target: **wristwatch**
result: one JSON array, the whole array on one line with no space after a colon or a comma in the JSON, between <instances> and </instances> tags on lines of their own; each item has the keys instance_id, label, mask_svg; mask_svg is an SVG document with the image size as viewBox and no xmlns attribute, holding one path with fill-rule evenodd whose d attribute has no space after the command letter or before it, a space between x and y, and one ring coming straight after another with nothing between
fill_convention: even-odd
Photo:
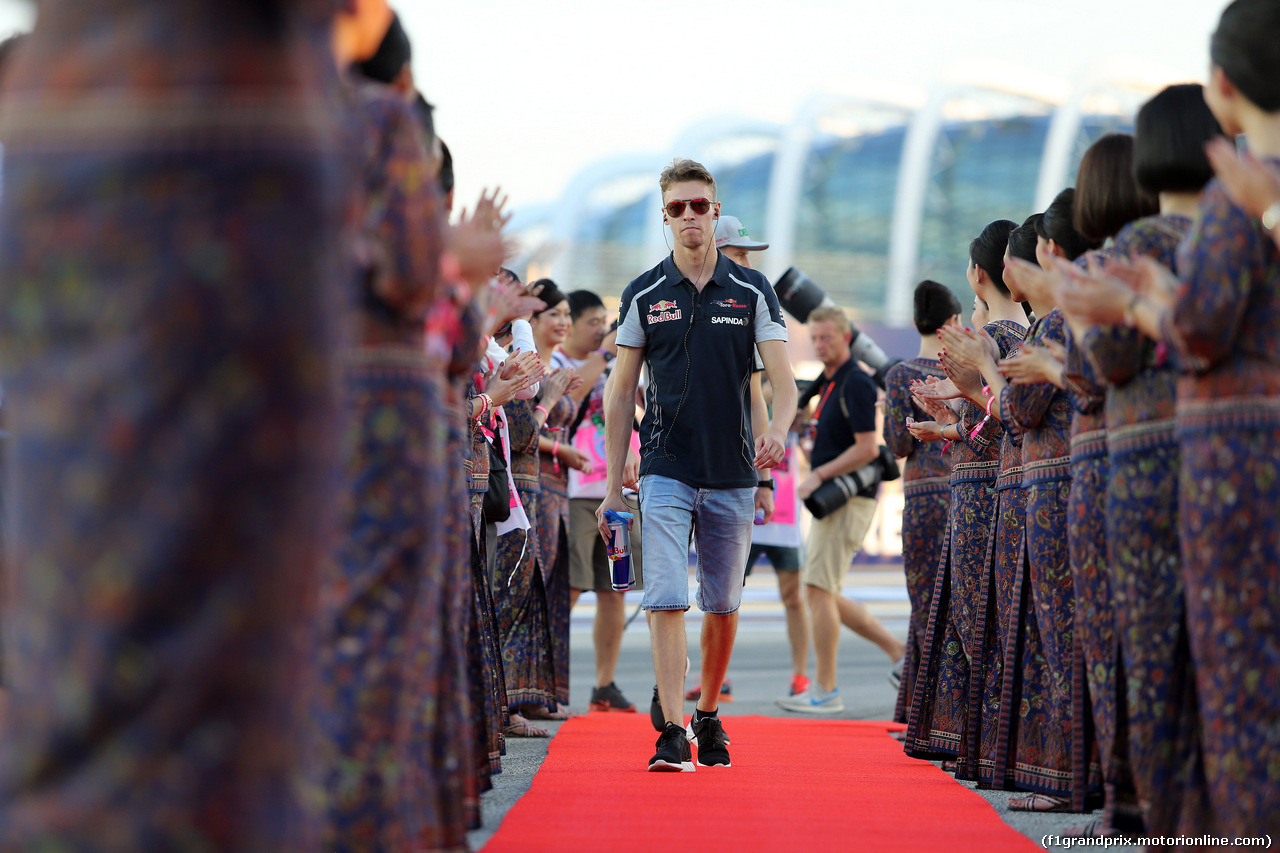
<instances>
[{"instance_id":1,"label":"wristwatch","mask_svg":"<svg viewBox=\"0 0 1280 853\"><path fill-rule=\"evenodd\" d=\"M1264 228L1269 231L1274 231L1280 223L1280 199L1265 210L1261 217L1261 222Z\"/></svg>"},{"instance_id":2,"label":"wristwatch","mask_svg":"<svg viewBox=\"0 0 1280 853\"><path fill-rule=\"evenodd\" d=\"M757 484L757 488L767 488L771 490L776 490L776 481L771 478L769 479L759 480Z\"/></svg>"}]
</instances>

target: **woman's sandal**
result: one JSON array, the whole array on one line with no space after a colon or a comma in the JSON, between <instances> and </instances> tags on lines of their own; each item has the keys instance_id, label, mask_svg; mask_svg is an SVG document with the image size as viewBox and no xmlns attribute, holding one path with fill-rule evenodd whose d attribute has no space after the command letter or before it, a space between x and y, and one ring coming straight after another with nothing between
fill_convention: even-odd
<instances>
[{"instance_id":1,"label":"woman's sandal","mask_svg":"<svg viewBox=\"0 0 1280 853\"><path fill-rule=\"evenodd\" d=\"M946 760L941 763L941 769L945 772L955 774L958 768L957 761L953 760Z\"/></svg>"},{"instance_id":2,"label":"woman's sandal","mask_svg":"<svg viewBox=\"0 0 1280 853\"><path fill-rule=\"evenodd\" d=\"M1070 799L1058 797L1037 793L1033 793L1018 797L1011 797L1007 804L1011 811L1019 811L1043 813L1058 812L1071 812L1071 803Z\"/></svg>"},{"instance_id":3,"label":"woman's sandal","mask_svg":"<svg viewBox=\"0 0 1280 853\"><path fill-rule=\"evenodd\" d=\"M540 720L561 721L567 720L579 715L570 710L567 705L558 705L556 711L551 711L543 706L527 706L523 711L523 715L528 719Z\"/></svg>"},{"instance_id":4,"label":"woman's sandal","mask_svg":"<svg viewBox=\"0 0 1280 853\"><path fill-rule=\"evenodd\" d=\"M505 736L516 737L545 738L550 737L550 732L531 723L528 719L517 713L510 713L509 722L504 730Z\"/></svg>"}]
</instances>

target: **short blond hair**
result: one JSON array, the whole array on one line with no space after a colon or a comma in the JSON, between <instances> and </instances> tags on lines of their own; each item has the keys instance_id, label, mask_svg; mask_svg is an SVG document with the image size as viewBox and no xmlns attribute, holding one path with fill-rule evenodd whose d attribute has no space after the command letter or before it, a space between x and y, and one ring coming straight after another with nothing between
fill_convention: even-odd
<instances>
[{"instance_id":1,"label":"short blond hair","mask_svg":"<svg viewBox=\"0 0 1280 853\"><path fill-rule=\"evenodd\" d=\"M809 314L806 323L811 324L826 321L832 322L843 332L852 333L852 324L842 308L835 306L828 305L815 308Z\"/></svg>"},{"instance_id":2,"label":"short blond hair","mask_svg":"<svg viewBox=\"0 0 1280 853\"><path fill-rule=\"evenodd\" d=\"M659 178L660 190L665 200L665 195L672 185L687 181L699 181L708 184L713 202L716 197L716 181L707 168L700 163L687 158L675 158L661 173Z\"/></svg>"}]
</instances>

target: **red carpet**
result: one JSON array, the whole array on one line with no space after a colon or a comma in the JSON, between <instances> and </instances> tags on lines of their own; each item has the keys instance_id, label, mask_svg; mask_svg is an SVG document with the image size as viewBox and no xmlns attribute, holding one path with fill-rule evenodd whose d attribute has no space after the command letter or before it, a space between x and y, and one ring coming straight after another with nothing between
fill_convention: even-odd
<instances>
[{"instance_id":1,"label":"red carpet","mask_svg":"<svg viewBox=\"0 0 1280 853\"><path fill-rule=\"evenodd\" d=\"M647 773L656 738L644 714L591 714L566 722L550 745L549 755L528 791L508 813L483 853L593 851L600 853L687 849L706 853L811 850L819 853L928 850L1037 851L1041 847L1006 825L983 799L928 762L907 758L888 732L902 727L891 723L725 716L733 768L699 768L693 773Z\"/></svg>"}]
</instances>

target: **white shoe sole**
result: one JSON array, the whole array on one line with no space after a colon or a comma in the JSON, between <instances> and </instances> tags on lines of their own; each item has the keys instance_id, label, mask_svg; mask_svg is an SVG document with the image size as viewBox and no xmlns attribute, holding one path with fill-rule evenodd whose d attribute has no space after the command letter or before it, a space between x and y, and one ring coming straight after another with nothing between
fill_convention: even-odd
<instances>
[{"instance_id":1,"label":"white shoe sole","mask_svg":"<svg viewBox=\"0 0 1280 853\"><path fill-rule=\"evenodd\" d=\"M806 705L802 706L786 704L781 700L777 700L776 704L784 710L796 713L815 715L832 715L842 713L845 709L842 703L839 705L833 705L825 703L820 705Z\"/></svg>"},{"instance_id":2,"label":"white shoe sole","mask_svg":"<svg viewBox=\"0 0 1280 853\"><path fill-rule=\"evenodd\" d=\"M715 768L729 768L732 766L731 763L723 764L718 764L712 765L704 764L699 760L696 765L700 767Z\"/></svg>"},{"instance_id":3,"label":"white shoe sole","mask_svg":"<svg viewBox=\"0 0 1280 853\"><path fill-rule=\"evenodd\" d=\"M696 772L696 767L693 761L689 761L678 764L669 763L664 760L658 760L651 763L648 768L649 772Z\"/></svg>"}]
</instances>

